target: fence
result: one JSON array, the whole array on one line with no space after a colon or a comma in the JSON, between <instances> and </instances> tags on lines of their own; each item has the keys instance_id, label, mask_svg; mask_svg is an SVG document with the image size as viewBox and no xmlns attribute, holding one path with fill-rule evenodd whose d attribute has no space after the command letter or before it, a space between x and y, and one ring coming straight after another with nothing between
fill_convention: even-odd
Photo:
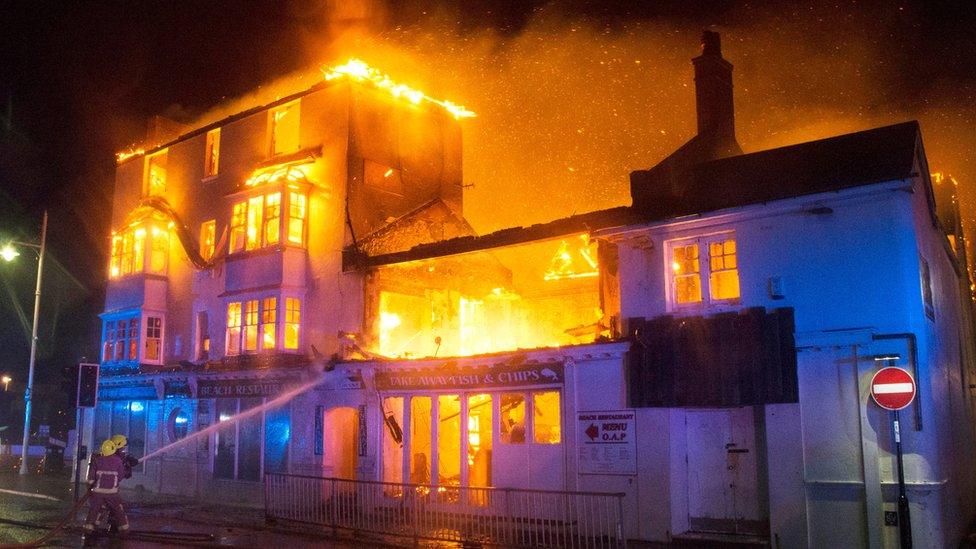
<instances>
[{"instance_id":1,"label":"fence","mask_svg":"<svg viewBox=\"0 0 976 549\"><path fill-rule=\"evenodd\" d=\"M269 519L293 521L324 526L334 530L348 530L428 540L515 547L618 548L627 546L622 531L622 494L422 485L362 481L287 474L267 473L264 480L265 513Z\"/></svg>"}]
</instances>

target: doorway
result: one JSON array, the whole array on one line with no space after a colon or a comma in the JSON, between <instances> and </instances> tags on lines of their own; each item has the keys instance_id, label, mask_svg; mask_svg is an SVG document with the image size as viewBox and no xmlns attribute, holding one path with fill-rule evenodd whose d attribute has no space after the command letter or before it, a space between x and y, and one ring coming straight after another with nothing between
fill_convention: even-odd
<instances>
[{"instance_id":1,"label":"doorway","mask_svg":"<svg viewBox=\"0 0 976 549\"><path fill-rule=\"evenodd\" d=\"M766 494L760 494L760 479L757 449L765 445L757 444L756 411L753 407L687 411L685 417L686 424L688 480L688 530L699 532L762 535L768 535L768 506L762 504Z\"/></svg>"},{"instance_id":2,"label":"doorway","mask_svg":"<svg viewBox=\"0 0 976 549\"><path fill-rule=\"evenodd\" d=\"M348 407L331 408L324 412L323 449L323 471L327 477L355 480L358 461L357 443L359 435L359 413L356 408Z\"/></svg>"}]
</instances>

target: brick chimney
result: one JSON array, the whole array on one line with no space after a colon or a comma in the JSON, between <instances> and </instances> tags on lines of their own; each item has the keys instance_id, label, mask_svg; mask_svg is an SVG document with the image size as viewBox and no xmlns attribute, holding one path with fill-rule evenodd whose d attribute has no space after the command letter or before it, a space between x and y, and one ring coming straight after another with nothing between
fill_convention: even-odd
<instances>
[{"instance_id":1,"label":"brick chimney","mask_svg":"<svg viewBox=\"0 0 976 549\"><path fill-rule=\"evenodd\" d=\"M714 139L720 143L736 143L735 135L732 74L733 65L722 57L720 35L716 32L705 30L701 37L702 51L701 55L693 59L696 91L697 125L699 137L706 139Z\"/></svg>"}]
</instances>

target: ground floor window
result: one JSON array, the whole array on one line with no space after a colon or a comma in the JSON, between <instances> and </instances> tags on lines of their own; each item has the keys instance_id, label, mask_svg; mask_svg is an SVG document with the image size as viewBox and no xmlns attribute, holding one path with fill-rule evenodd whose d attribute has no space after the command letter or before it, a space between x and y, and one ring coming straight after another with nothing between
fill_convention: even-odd
<instances>
[{"instance_id":1,"label":"ground floor window","mask_svg":"<svg viewBox=\"0 0 976 549\"><path fill-rule=\"evenodd\" d=\"M128 453L136 457L142 457L146 450L146 434L147 424L146 415L147 401L104 401L98 404L95 420L94 435L94 448L96 452L103 441L115 435L120 434L126 436L128 440ZM141 463L132 469L138 473L144 471L144 467Z\"/></svg>"},{"instance_id":2,"label":"ground floor window","mask_svg":"<svg viewBox=\"0 0 976 549\"><path fill-rule=\"evenodd\" d=\"M288 444L290 437L290 408L288 404L254 414L243 419L234 419L240 414L263 404L265 399L258 397L236 399L216 399L215 406L218 421L227 424L218 429L215 435L213 470L215 478L235 480L260 481L264 472L282 472L287 470Z\"/></svg>"},{"instance_id":3,"label":"ground floor window","mask_svg":"<svg viewBox=\"0 0 976 549\"><path fill-rule=\"evenodd\" d=\"M441 487L460 486L493 487L492 456L497 432L499 442L510 445L561 444L561 407L559 390L502 393L455 393L432 395L394 395L383 398L382 402L385 419L382 448L382 481L393 483L431 484ZM438 490L447 497L452 497L452 491Z\"/></svg>"}]
</instances>

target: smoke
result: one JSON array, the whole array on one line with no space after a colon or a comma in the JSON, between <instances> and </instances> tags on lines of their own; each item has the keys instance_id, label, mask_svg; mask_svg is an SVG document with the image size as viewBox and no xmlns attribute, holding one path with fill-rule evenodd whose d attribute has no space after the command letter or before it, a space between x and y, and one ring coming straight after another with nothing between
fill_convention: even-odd
<instances>
[{"instance_id":1,"label":"smoke","mask_svg":"<svg viewBox=\"0 0 976 549\"><path fill-rule=\"evenodd\" d=\"M311 4L296 1L288 8L304 48L296 65L306 67L262 85L237 100L226 102L196 120L198 126L304 89L321 80L320 67L358 56L400 82L469 107L479 116L461 121L464 138L465 216L482 232L629 203L628 172L652 166L695 134L694 87L690 59L698 54L698 39L703 26L722 31L723 53L734 65L738 141L750 152L913 119L921 121L931 169L952 173L963 184L962 198L968 212L976 202L972 149L976 108L973 76L949 78L927 70L926 61L911 42L920 33L915 22L927 15L918 8L901 8L884 3L853 6L842 12L834 7L730 4L717 11L618 13L569 2L556 2L530 8L486 5L467 12L465 5L430 7L428 3L330 0Z\"/></svg>"},{"instance_id":2,"label":"smoke","mask_svg":"<svg viewBox=\"0 0 976 549\"><path fill-rule=\"evenodd\" d=\"M453 9L396 3L397 12L377 1L348 4L327 2L320 25L305 27L306 56L314 66L356 55L391 75L394 79L462 104L478 113L478 118L463 120L465 183L465 214L480 232L629 203L628 172L650 167L695 134L693 74L690 59L698 54L698 38L709 17L633 16L612 17L559 2L530 9L517 23L493 24L489 7L483 26ZM913 50L903 29L924 14L882 5L851 7L848 14L830 8L749 7L721 12L723 25L710 27L722 32L724 55L733 63L739 140L748 152L914 119L921 120L931 168L953 173L963 184L963 204L973 206L972 129L976 114L972 99L973 79L961 88L956 82L925 82L906 72L914 67L906 58Z\"/></svg>"}]
</instances>

